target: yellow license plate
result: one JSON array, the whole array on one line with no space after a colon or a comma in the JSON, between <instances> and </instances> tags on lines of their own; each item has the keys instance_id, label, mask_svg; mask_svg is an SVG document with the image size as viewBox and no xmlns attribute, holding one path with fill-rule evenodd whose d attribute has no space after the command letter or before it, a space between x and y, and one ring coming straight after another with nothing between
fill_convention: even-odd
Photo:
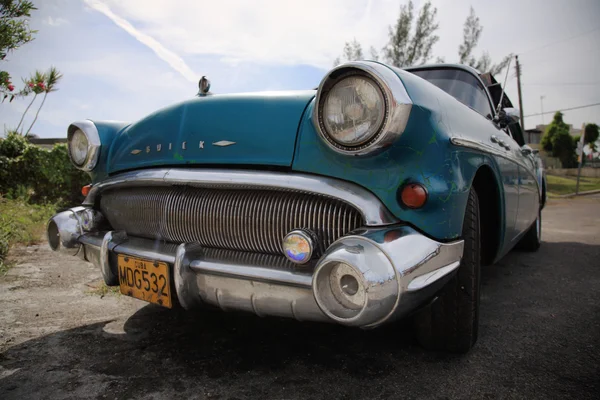
<instances>
[{"instance_id":1,"label":"yellow license plate","mask_svg":"<svg viewBox=\"0 0 600 400\"><path fill-rule=\"evenodd\" d=\"M169 269L167 264L163 262L152 261L124 255L118 255L118 264L120 291L122 294L133 297L169 308L172 307L170 292Z\"/></svg>"}]
</instances>

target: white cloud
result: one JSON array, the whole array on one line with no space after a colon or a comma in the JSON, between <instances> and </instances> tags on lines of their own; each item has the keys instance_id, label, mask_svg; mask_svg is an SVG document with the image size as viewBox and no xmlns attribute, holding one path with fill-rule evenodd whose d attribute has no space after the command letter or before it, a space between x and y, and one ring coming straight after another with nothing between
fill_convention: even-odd
<instances>
[{"instance_id":1,"label":"white cloud","mask_svg":"<svg viewBox=\"0 0 600 400\"><path fill-rule=\"evenodd\" d=\"M124 30L140 42L155 52L156 55L171 66L175 70L181 74L184 78L192 82L196 82L197 76L181 57L164 46L152 37L135 28L130 22L112 12L110 8L104 3L98 0L85 0L86 4L95 10L103 14L114 22L118 26Z\"/></svg>"},{"instance_id":2,"label":"white cloud","mask_svg":"<svg viewBox=\"0 0 600 400\"><path fill-rule=\"evenodd\" d=\"M132 0L125 2L114 0L105 0L115 13L129 20L141 31L182 55L211 54L231 59L270 64L306 64L328 68L342 49L344 42L355 37L367 48L371 45L380 48L386 41L387 27L397 16L399 5L398 0L328 0L281 1L277 0L234 1L228 0L212 1L180 0Z\"/></svg>"},{"instance_id":3,"label":"white cloud","mask_svg":"<svg viewBox=\"0 0 600 400\"><path fill-rule=\"evenodd\" d=\"M49 16L43 20L44 24L51 26L56 27L70 23L69 22L69 21L63 18L58 17L56 18L51 17L53 16Z\"/></svg>"}]
</instances>

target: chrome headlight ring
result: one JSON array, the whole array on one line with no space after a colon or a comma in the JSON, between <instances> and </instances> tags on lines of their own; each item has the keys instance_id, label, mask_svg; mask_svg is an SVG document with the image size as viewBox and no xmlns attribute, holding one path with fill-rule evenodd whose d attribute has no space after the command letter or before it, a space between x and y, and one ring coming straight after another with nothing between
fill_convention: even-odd
<instances>
[{"instance_id":1,"label":"chrome headlight ring","mask_svg":"<svg viewBox=\"0 0 600 400\"><path fill-rule=\"evenodd\" d=\"M100 152L101 143L97 128L93 122L88 120L83 121L78 121L71 124L68 129L68 153L71 161L76 168L89 172L93 170L97 164ZM75 133L79 131L84 134L87 141L87 151L82 161L77 162L72 153L72 141Z\"/></svg>"},{"instance_id":2,"label":"chrome headlight ring","mask_svg":"<svg viewBox=\"0 0 600 400\"><path fill-rule=\"evenodd\" d=\"M391 69L379 63L364 61L355 61L340 65L333 69L324 77L319 86L313 116L313 122L319 135L330 148L339 153L347 155L365 155L374 153L389 146L404 132L412 106L412 101L400 79ZM335 140L328 131L324 119L324 107L329 94L336 84L353 76L362 78L366 81L374 83L383 96L384 102L383 118L377 131L355 145L344 145Z\"/></svg>"}]
</instances>

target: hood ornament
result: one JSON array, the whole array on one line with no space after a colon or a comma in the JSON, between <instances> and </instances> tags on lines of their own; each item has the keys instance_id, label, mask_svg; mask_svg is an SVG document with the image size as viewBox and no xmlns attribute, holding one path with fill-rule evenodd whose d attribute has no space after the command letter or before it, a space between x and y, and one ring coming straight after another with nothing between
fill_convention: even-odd
<instances>
[{"instance_id":1,"label":"hood ornament","mask_svg":"<svg viewBox=\"0 0 600 400\"><path fill-rule=\"evenodd\" d=\"M209 80L206 76L202 76L200 80L199 81L199 89L198 96L202 97L212 94L209 92L211 84Z\"/></svg>"}]
</instances>

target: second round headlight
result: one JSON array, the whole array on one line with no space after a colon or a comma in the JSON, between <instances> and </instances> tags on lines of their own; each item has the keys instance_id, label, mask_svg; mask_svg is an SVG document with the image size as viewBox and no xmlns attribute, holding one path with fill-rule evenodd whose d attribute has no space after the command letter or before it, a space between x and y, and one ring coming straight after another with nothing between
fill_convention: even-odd
<instances>
[{"instance_id":1,"label":"second round headlight","mask_svg":"<svg viewBox=\"0 0 600 400\"><path fill-rule=\"evenodd\" d=\"M380 87L372 80L362 75L351 75L340 80L332 86L323 102L322 115L323 127L331 140L341 146L349 148L361 146L370 140L380 131L385 118L385 99Z\"/></svg>"},{"instance_id":2,"label":"second round headlight","mask_svg":"<svg viewBox=\"0 0 600 400\"><path fill-rule=\"evenodd\" d=\"M69 149L73 162L78 166L82 166L85 162L88 155L88 141L87 137L83 131L78 129L74 132L70 142L69 143Z\"/></svg>"}]
</instances>

